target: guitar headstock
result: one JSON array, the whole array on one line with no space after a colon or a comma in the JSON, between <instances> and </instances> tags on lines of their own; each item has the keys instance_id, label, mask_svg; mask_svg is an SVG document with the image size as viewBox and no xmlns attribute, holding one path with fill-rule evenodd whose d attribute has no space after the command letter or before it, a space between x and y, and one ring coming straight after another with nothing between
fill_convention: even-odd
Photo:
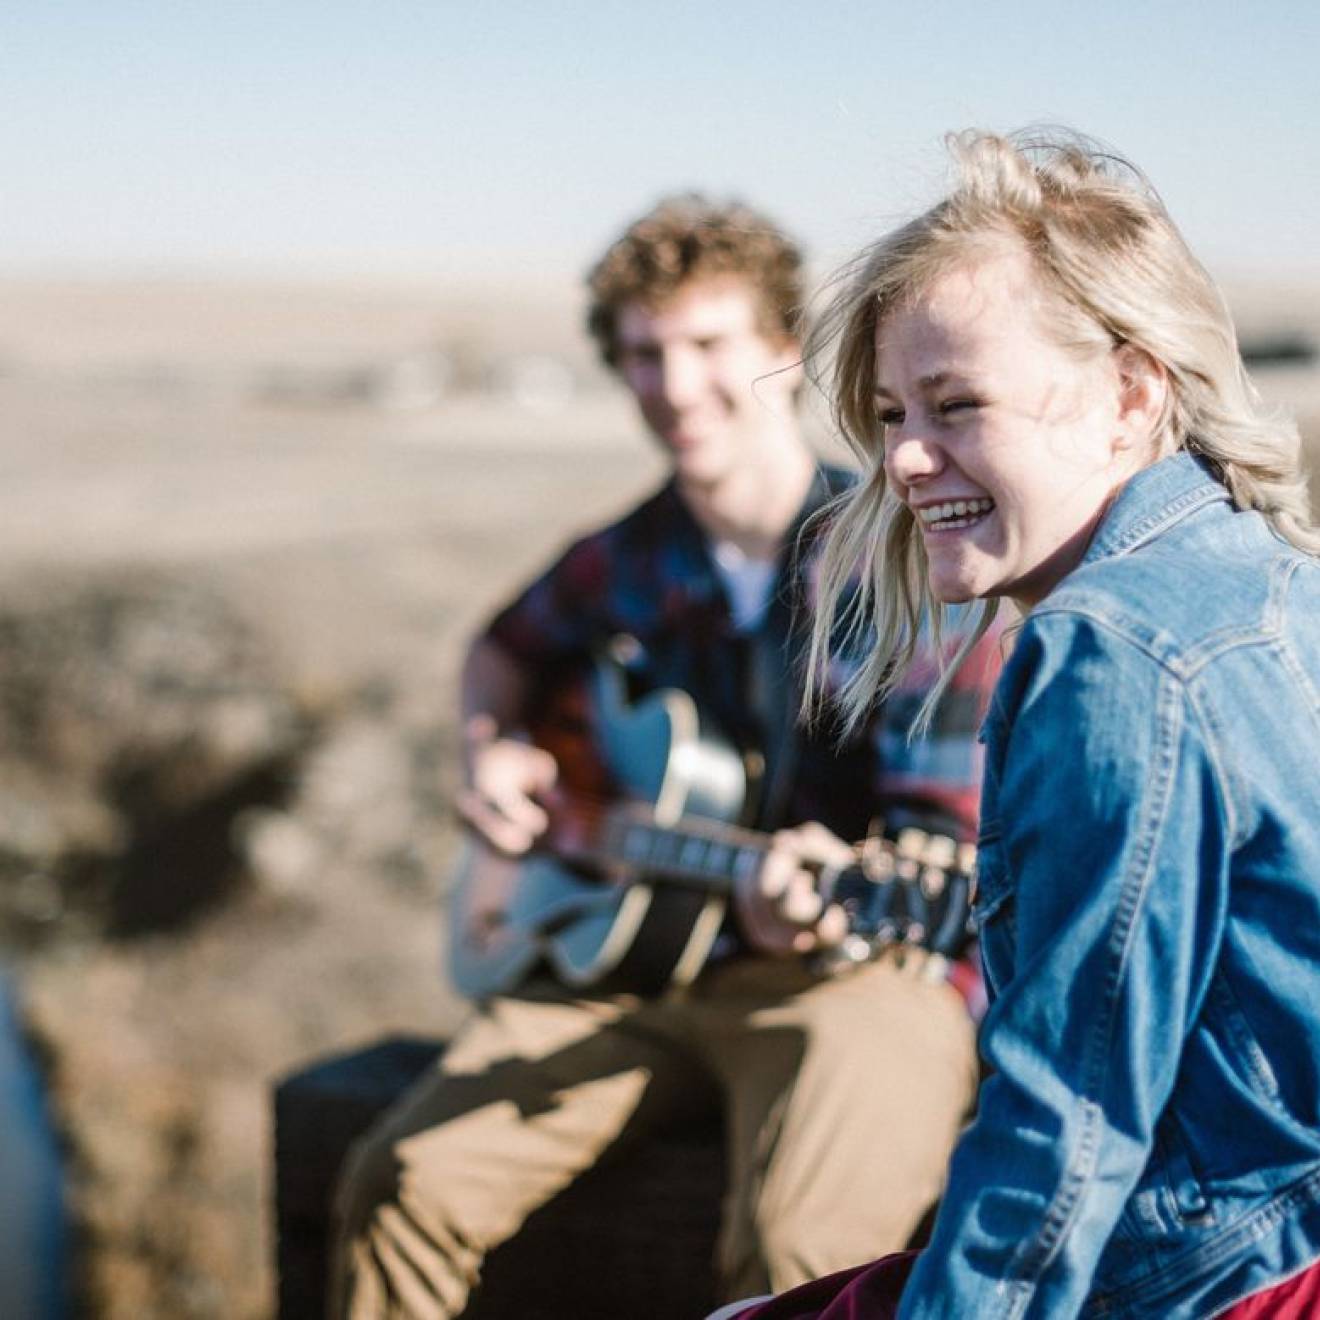
<instances>
[{"instance_id":1,"label":"guitar headstock","mask_svg":"<svg viewBox=\"0 0 1320 1320\"><path fill-rule=\"evenodd\" d=\"M886 949L908 946L946 957L958 957L972 938L971 912L976 850L973 844L961 843L948 836L908 826L892 839L876 831L858 847L858 864L839 873L829 888L828 900L841 906L849 918L849 936L828 958L835 966L871 960Z\"/></svg>"}]
</instances>

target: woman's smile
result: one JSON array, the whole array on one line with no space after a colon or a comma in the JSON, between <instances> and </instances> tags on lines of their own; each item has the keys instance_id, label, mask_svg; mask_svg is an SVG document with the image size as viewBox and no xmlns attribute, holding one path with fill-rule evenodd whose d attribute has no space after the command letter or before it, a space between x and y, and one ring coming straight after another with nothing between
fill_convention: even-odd
<instances>
[{"instance_id":1,"label":"woman's smile","mask_svg":"<svg viewBox=\"0 0 1320 1320\"><path fill-rule=\"evenodd\" d=\"M985 496L953 499L925 505L914 505L913 510L924 534L933 535L963 530L980 524L990 515L994 508L994 501Z\"/></svg>"}]
</instances>

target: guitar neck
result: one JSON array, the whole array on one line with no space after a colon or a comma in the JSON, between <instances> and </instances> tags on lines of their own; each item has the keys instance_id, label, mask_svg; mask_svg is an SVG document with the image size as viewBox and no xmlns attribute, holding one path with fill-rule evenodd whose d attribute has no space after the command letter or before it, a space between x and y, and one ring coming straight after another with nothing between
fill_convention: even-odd
<instances>
[{"instance_id":1,"label":"guitar neck","mask_svg":"<svg viewBox=\"0 0 1320 1320\"><path fill-rule=\"evenodd\" d=\"M566 860L606 872L618 869L722 895L731 893L739 879L756 871L771 847L770 835L696 817L685 818L679 826L660 826L647 810L625 805L608 810L593 841L575 846L559 843L555 849Z\"/></svg>"},{"instance_id":2,"label":"guitar neck","mask_svg":"<svg viewBox=\"0 0 1320 1320\"><path fill-rule=\"evenodd\" d=\"M937 953L957 955L967 941L974 847L909 828L892 841L871 835L851 865L815 867L821 897L844 908L852 936L860 936L868 957L875 949L901 942L918 944ZM731 895L740 879L754 875L774 843L770 835L692 816L672 825L660 825L645 804L618 804L593 813L588 829L559 837L552 848L562 859L610 876L676 885L723 897Z\"/></svg>"}]
</instances>

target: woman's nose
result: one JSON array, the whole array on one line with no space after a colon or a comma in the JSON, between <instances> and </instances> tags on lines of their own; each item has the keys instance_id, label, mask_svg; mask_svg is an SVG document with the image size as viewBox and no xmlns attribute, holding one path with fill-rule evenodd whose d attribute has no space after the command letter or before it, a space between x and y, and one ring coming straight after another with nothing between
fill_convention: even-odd
<instances>
[{"instance_id":1,"label":"woman's nose","mask_svg":"<svg viewBox=\"0 0 1320 1320\"><path fill-rule=\"evenodd\" d=\"M942 449L924 430L904 424L887 428L885 438L885 469L891 481L903 487L911 486L938 474L942 470L945 461Z\"/></svg>"}]
</instances>

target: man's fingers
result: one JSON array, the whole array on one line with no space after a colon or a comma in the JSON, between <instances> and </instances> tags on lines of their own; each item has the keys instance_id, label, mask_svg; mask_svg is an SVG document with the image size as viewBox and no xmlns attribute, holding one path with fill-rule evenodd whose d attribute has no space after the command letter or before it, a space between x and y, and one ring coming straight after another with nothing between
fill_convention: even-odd
<instances>
[{"instance_id":1,"label":"man's fingers","mask_svg":"<svg viewBox=\"0 0 1320 1320\"><path fill-rule=\"evenodd\" d=\"M785 920L804 926L813 925L821 916L823 903L815 889L812 877L806 872L798 871L779 899L779 912Z\"/></svg>"},{"instance_id":2,"label":"man's fingers","mask_svg":"<svg viewBox=\"0 0 1320 1320\"><path fill-rule=\"evenodd\" d=\"M491 819L502 821L518 828L533 836L542 833L549 825L549 816L545 809L531 799L514 792L498 795L473 787L460 790L456 802L460 814L468 821L479 826Z\"/></svg>"},{"instance_id":3,"label":"man's fingers","mask_svg":"<svg viewBox=\"0 0 1320 1320\"><path fill-rule=\"evenodd\" d=\"M839 906L827 906L820 894L819 869L825 866L846 866L855 859L855 849L818 823L808 823L775 833L773 844L757 872L740 881L735 892L741 922L755 947L771 953L810 952L818 947L839 944L847 934L847 916Z\"/></svg>"},{"instance_id":4,"label":"man's fingers","mask_svg":"<svg viewBox=\"0 0 1320 1320\"><path fill-rule=\"evenodd\" d=\"M783 895L799 870L796 858L789 852L776 848L767 854L761 866L755 882L761 894L767 899L772 901L777 900Z\"/></svg>"},{"instance_id":5,"label":"man's fingers","mask_svg":"<svg viewBox=\"0 0 1320 1320\"><path fill-rule=\"evenodd\" d=\"M776 849L789 852L802 861L817 865L846 866L855 858L855 849L824 826L817 822L808 822L792 828L776 832L774 839Z\"/></svg>"},{"instance_id":6,"label":"man's fingers","mask_svg":"<svg viewBox=\"0 0 1320 1320\"><path fill-rule=\"evenodd\" d=\"M526 763L530 790L544 792L553 787L558 777L558 765L553 755L541 748L529 747L526 751Z\"/></svg>"},{"instance_id":7,"label":"man's fingers","mask_svg":"<svg viewBox=\"0 0 1320 1320\"><path fill-rule=\"evenodd\" d=\"M492 808L508 821L534 836L544 832L549 823L549 816L545 809L532 799L517 793L511 793L498 797L488 796L487 800Z\"/></svg>"},{"instance_id":8,"label":"man's fingers","mask_svg":"<svg viewBox=\"0 0 1320 1320\"><path fill-rule=\"evenodd\" d=\"M849 924L847 915L843 908L837 905L832 905L826 909L816 927L816 933L819 944L826 947L834 947L842 943L849 932Z\"/></svg>"},{"instance_id":9,"label":"man's fingers","mask_svg":"<svg viewBox=\"0 0 1320 1320\"><path fill-rule=\"evenodd\" d=\"M545 813L533 803L528 804L540 815L526 813L517 818L512 817L475 789L465 789L460 792L456 800L456 806L462 819L496 849L507 854L518 855L527 852L545 827L546 821Z\"/></svg>"}]
</instances>

